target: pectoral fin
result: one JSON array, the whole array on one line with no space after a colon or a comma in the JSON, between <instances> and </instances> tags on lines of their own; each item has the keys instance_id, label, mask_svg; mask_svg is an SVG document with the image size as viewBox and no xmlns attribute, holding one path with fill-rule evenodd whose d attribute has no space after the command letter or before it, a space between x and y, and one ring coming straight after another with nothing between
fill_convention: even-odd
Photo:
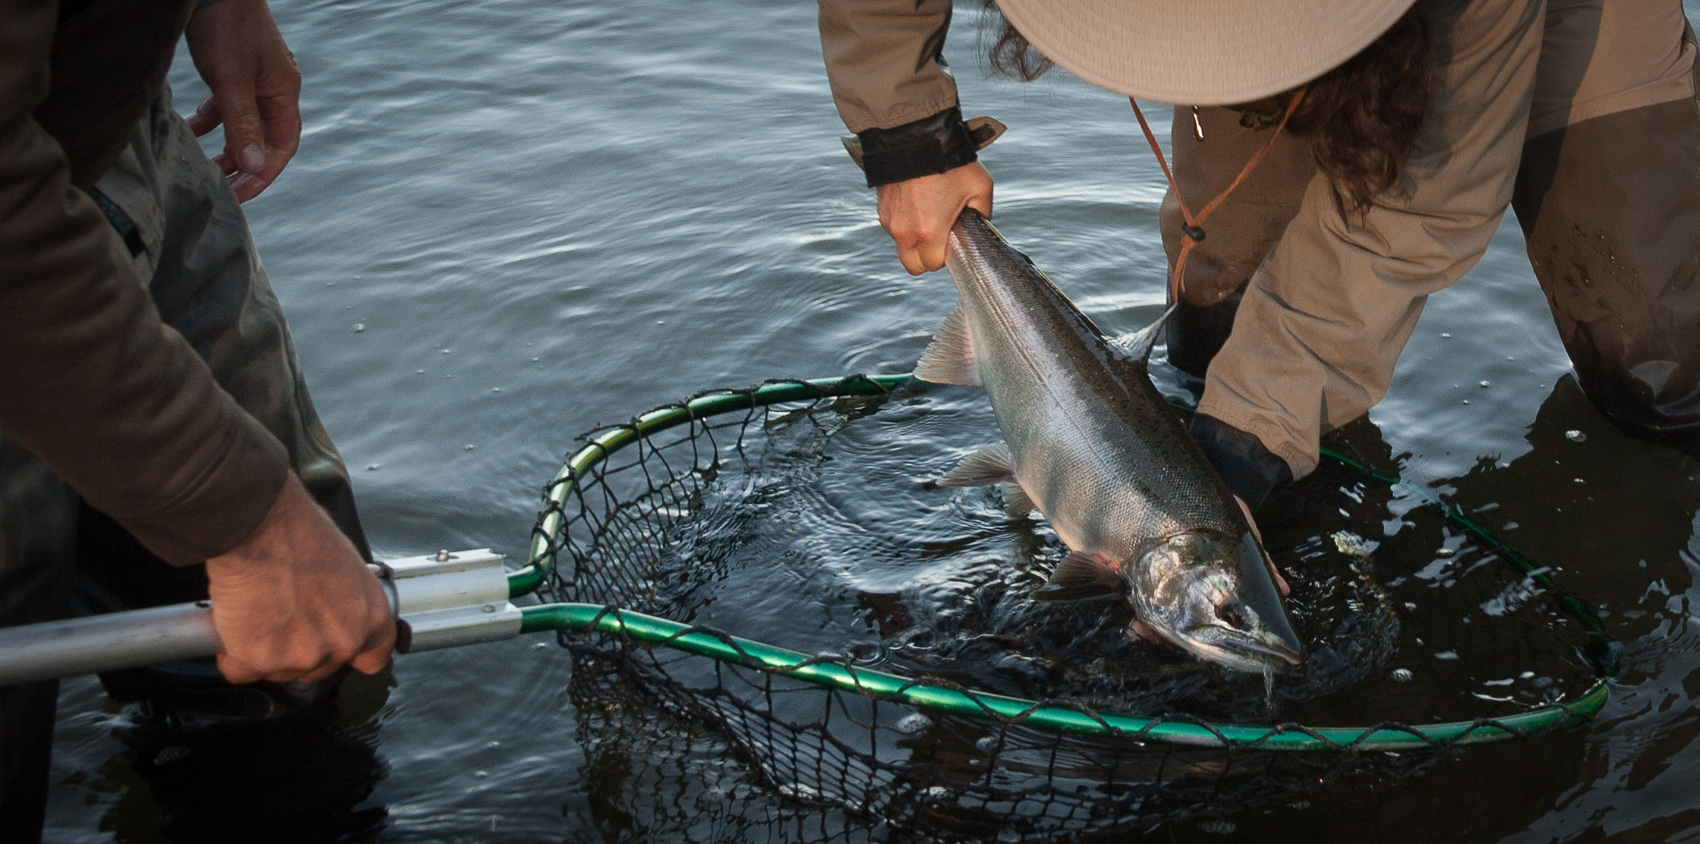
<instances>
[{"instance_id":1,"label":"pectoral fin","mask_svg":"<svg viewBox=\"0 0 1700 844\"><path fill-rule=\"evenodd\" d=\"M1013 481L1014 477L1013 459L1007 447L1002 444L995 444L969 454L937 483L942 487L964 487L988 485Z\"/></svg>"},{"instance_id":2,"label":"pectoral fin","mask_svg":"<svg viewBox=\"0 0 1700 844\"><path fill-rule=\"evenodd\" d=\"M981 385L978 365L966 321L959 303L949 314L918 362L914 375L921 380L936 383L969 386Z\"/></svg>"},{"instance_id":3,"label":"pectoral fin","mask_svg":"<svg viewBox=\"0 0 1700 844\"><path fill-rule=\"evenodd\" d=\"M1070 552L1058 564L1045 586L1033 593L1033 599L1044 601L1080 601L1119 598L1126 594L1125 587L1121 578L1116 572L1093 557L1079 552Z\"/></svg>"},{"instance_id":4,"label":"pectoral fin","mask_svg":"<svg viewBox=\"0 0 1700 844\"><path fill-rule=\"evenodd\" d=\"M1028 517L1036 508L1031 498L1019 484L1013 481L1000 482L1000 489L1003 495L1005 503L1005 512L1011 519L1022 519Z\"/></svg>"},{"instance_id":5,"label":"pectoral fin","mask_svg":"<svg viewBox=\"0 0 1700 844\"><path fill-rule=\"evenodd\" d=\"M1139 330L1111 338L1110 343L1140 362L1147 360L1163 325L1178 305L1171 304L1153 323Z\"/></svg>"}]
</instances>

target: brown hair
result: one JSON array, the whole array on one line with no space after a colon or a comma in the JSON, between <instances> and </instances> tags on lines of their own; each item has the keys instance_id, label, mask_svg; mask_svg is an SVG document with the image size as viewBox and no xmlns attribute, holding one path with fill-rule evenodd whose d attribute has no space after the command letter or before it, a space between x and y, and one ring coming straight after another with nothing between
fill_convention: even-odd
<instances>
[{"instance_id":1,"label":"brown hair","mask_svg":"<svg viewBox=\"0 0 1700 844\"><path fill-rule=\"evenodd\" d=\"M1344 209L1363 212L1375 197L1399 187L1401 167L1429 112L1431 92L1429 33L1413 7L1370 46L1311 83L1287 126L1297 136L1311 138L1313 156L1320 169L1327 175Z\"/></svg>"},{"instance_id":2,"label":"brown hair","mask_svg":"<svg viewBox=\"0 0 1700 844\"><path fill-rule=\"evenodd\" d=\"M1316 164L1328 177L1344 210L1363 211L1379 195L1398 187L1402 164L1429 111L1431 94L1429 32L1413 7L1370 46L1308 85L1305 96L1287 126L1297 136L1310 138ZM989 64L997 74L1032 81L1053 66L997 11L994 0L981 0L987 16L983 20L997 35L988 52ZM1290 93L1279 98L1283 109Z\"/></svg>"}]
</instances>

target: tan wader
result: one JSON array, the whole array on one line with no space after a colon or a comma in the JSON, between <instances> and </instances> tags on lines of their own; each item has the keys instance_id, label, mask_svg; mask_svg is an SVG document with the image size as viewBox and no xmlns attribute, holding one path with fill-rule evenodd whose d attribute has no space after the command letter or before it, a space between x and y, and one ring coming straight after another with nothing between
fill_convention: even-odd
<instances>
[{"instance_id":1,"label":"tan wader","mask_svg":"<svg viewBox=\"0 0 1700 844\"><path fill-rule=\"evenodd\" d=\"M364 555L369 556L344 466L311 404L280 308L258 259L239 204L218 169L207 158L164 92L138 126L128 150L91 192L131 252L164 322L181 333L206 361L223 388L283 442L305 484ZM94 576L100 609L179 602L206 597L202 567L173 568L149 553L101 513L80 506L76 494L30 453L0 437L0 626L54 620L70 613L72 586L78 568ZM0 842L27 842L40 837L57 682L0 689ZM156 671L124 672L105 678L117 694L163 698L190 717L202 705L263 717L296 701L322 696L333 687L233 687L222 684L210 659Z\"/></svg>"},{"instance_id":2,"label":"tan wader","mask_svg":"<svg viewBox=\"0 0 1700 844\"><path fill-rule=\"evenodd\" d=\"M1695 43L1678 0L1625 3L1600 0L1422 0L1436 51L1436 113L1414 146L1404 178L1408 196L1385 199L1362 219L1340 217L1302 139L1281 137L1266 160L1205 224L1206 236L1189 255L1184 294L1169 334L1171 360L1189 373L1208 376L1200 409L1255 435L1299 477L1315 466L1316 435L1358 417L1383 396L1426 296L1457 279L1480 255L1509 200L1527 237L1528 253L1580 382L1593 403L1626 433L1700 452L1700 130ZM1269 109L1200 108L1204 141L1195 141L1191 110L1179 106L1172 131L1176 181L1194 209L1221 192L1273 129ZM1172 262L1181 242L1181 215L1171 195L1161 211L1164 242Z\"/></svg>"}]
</instances>

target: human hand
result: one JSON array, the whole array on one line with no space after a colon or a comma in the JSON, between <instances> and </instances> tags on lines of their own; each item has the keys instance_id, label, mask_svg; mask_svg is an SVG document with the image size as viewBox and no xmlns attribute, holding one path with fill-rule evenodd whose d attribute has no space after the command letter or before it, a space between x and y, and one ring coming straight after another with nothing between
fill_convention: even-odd
<instances>
[{"instance_id":1,"label":"human hand","mask_svg":"<svg viewBox=\"0 0 1700 844\"><path fill-rule=\"evenodd\" d=\"M1287 597L1290 593L1290 588L1284 578L1276 567L1266 550L1262 553L1267 566L1282 597ZM1257 540L1260 550L1262 549L1262 537L1248 505L1236 495L1234 499L1241 509L1249 526Z\"/></svg>"},{"instance_id":2,"label":"human hand","mask_svg":"<svg viewBox=\"0 0 1700 844\"><path fill-rule=\"evenodd\" d=\"M224 648L216 658L220 670L231 683L316 681L346 663L366 674L376 673L387 663L394 644L395 624L386 593L351 544L292 474L256 531L238 547L206 562L213 623Z\"/></svg>"},{"instance_id":3,"label":"human hand","mask_svg":"<svg viewBox=\"0 0 1700 844\"><path fill-rule=\"evenodd\" d=\"M239 201L245 202L263 192L285 167L298 148L301 126L299 103L301 74L264 0L223 0L195 11L186 28L186 40L195 66L212 92L186 120L197 138L223 123L225 127L225 150L212 159L230 180Z\"/></svg>"},{"instance_id":4,"label":"human hand","mask_svg":"<svg viewBox=\"0 0 1700 844\"><path fill-rule=\"evenodd\" d=\"M993 180L985 167L977 161L944 172L877 187L878 212L881 225L895 241L899 259L910 274L917 275L942 268L946 260L948 234L964 207L972 207L988 218L992 215Z\"/></svg>"}]
</instances>

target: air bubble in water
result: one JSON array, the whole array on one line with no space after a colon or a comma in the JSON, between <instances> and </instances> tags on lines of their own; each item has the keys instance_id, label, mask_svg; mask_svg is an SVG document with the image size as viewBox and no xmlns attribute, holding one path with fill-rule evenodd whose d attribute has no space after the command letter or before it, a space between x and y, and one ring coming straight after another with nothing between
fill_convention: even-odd
<instances>
[{"instance_id":1,"label":"air bubble in water","mask_svg":"<svg viewBox=\"0 0 1700 844\"><path fill-rule=\"evenodd\" d=\"M1199 825L1200 831L1210 834L1225 836L1234 834L1237 828L1234 822L1227 819L1218 818L1201 821Z\"/></svg>"},{"instance_id":2,"label":"air bubble in water","mask_svg":"<svg viewBox=\"0 0 1700 844\"><path fill-rule=\"evenodd\" d=\"M902 718L895 725L895 729L900 732L911 735L917 734L930 728L933 724L932 719L923 713L916 712Z\"/></svg>"}]
</instances>

